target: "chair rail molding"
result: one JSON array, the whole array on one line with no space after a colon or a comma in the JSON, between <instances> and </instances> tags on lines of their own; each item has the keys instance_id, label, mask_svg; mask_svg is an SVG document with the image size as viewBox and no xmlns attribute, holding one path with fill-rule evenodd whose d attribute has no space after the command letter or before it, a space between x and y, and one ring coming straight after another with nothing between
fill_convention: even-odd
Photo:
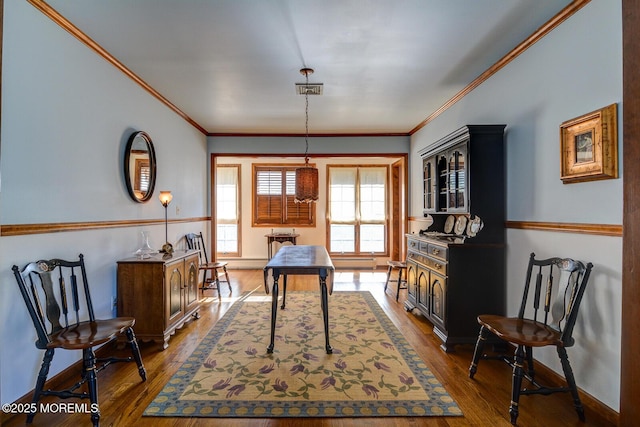
<instances>
[{"instance_id":1,"label":"chair rail molding","mask_svg":"<svg viewBox=\"0 0 640 427\"><path fill-rule=\"evenodd\" d=\"M14 236L53 233L58 232L81 231L100 229L129 227L151 225L161 225L165 223L165 219L147 219L145 220L125 220L103 221L81 222L48 223L28 224L4 224L0 226L0 236ZM210 221L212 217L194 217L190 218L174 219L167 221L171 223L186 223L193 222Z\"/></svg>"}]
</instances>

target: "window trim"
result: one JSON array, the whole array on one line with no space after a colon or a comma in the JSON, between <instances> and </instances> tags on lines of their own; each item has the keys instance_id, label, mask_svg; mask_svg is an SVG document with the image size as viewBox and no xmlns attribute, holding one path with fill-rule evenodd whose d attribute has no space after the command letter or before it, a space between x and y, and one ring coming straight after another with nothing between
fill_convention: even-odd
<instances>
[{"instance_id":1,"label":"window trim","mask_svg":"<svg viewBox=\"0 0 640 427\"><path fill-rule=\"evenodd\" d=\"M359 257L364 258L373 256L376 257L388 257L390 252L390 235L391 231L390 226L391 209L390 180L390 165L386 164L326 164L326 170L327 174L326 189L327 198L326 205L326 243L330 256L338 258L343 257ZM385 175L385 219L381 221L362 221L361 217L358 210L360 198L360 174L358 170L362 168L383 168L386 170ZM332 221L330 212L331 206L331 168L356 168L356 216L354 221ZM359 247L360 245L360 226L363 224L383 224L385 228L384 235L384 252L361 252ZM353 224L355 227L355 252L331 252L331 224Z\"/></svg>"}]
</instances>

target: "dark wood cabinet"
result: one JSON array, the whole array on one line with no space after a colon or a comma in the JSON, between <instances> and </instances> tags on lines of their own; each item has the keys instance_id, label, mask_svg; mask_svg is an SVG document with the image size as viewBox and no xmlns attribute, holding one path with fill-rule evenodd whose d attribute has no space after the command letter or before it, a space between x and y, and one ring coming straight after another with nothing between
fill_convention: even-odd
<instances>
[{"instance_id":1,"label":"dark wood cabinet","mask_svg":"<svg viewBox=\"0 0 640 427\"><path fill-rule=\"evenodd\" d=\"M475 342L478 332L477 315L485 313L504 314L505 296L505 200L504 125L467 125L443 138L420 152L423 158L423 175L424 215L432 220L432 224L418 234L407 234L407 268L408 296L404 306L409 312L417 308L434 326L434 332L442 341L442 349L452 352L454 344Z\"/></svg>"},{"instance_id":2,"label":"dark wood cabinet","mask_svg":"<svg viewBox=\"0 0 640 427\"><path fill-rule=\"evenodd\" d=\"M118 261L117 282L118 289L117 306L119 316L130 316L136 319L134 330L139 341L154 341L160 343L163 349L167 349L170 336L188 321L199 316L200 301L198 291L198 274L199 260L197 251L176 251L171 258L164 259L160 253L145 259L134 257Z\"/></svg>"},{"instance_id":3,"label":"dark wood cabinet","mask_svg":"<svg viewBox=\"0 0 640 427\"><path fill-rule=\"evenodd\" d=\"M442 350L453 351L455 344L467 344L474 343L477 338L479 327L476 319L479 314L487 313L504 314L504 244L445 243L441 241L418 235L408 235L407 279L408 283L408 294L405 304L406 311L418 310L434 325L434 332L442 341ZM433 254L433 250L441 250L446 258L436 258Z\"/></svg>"}]
</instances>

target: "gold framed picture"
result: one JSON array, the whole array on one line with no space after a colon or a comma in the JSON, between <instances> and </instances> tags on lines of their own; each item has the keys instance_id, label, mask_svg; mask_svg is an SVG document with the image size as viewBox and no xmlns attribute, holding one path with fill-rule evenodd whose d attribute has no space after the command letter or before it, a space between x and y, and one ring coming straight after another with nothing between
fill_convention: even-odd
<instances>
[{"instance_id":1,"label":"gold framed picture","mask_svg":"<svg viewBox=\"0 0 640 427\"><path fill-rule=\"evenodd\" d=\"M597 180L618 178L617 110L616 103L565 122L560 125L561 179L564 184Z\"/></svg>"}]
</instances>

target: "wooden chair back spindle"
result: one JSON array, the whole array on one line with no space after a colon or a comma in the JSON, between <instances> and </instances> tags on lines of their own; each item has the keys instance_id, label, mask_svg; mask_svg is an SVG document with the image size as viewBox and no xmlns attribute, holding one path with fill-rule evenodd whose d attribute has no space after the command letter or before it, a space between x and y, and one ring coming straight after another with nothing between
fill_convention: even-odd
<instances>
[{"instance_id":1,"label":"wooden chair back spindle","mask_svg":"<svg viewBox=\"0 0 640 427\"><path fill-rule=\"evenodd\" d=\"M232 290L226 266L227 262L209 261L206 250L204 239L202 232L197 233L189 233L184 236L187 244L187 248L191 250L197 250L199 255L199 262L200 260L199 270L203 271L203 279L201 288L202 292L208 289L214 289L218 291L218 296L221 297L220 292L220 282L223 281L227 282L230 292ZM219 275L218 270L222 270L225 280L221 280Z\"/></svg>"},{"instance_id":2,"label":"wooden chair back spindle","mask_svg":"<svg viewBox=\"0 0 640 427\"><path fill-rule=\"evenodd\" d=\"M82 255L78 261L67 261L59 259L41 260L29 264L21 271L14 272L22 295L38 335L38 348L46 348L46 344L50 341L49 336L59 331L81 323L86 320L94 321L95 317L91 301ZM83 305L81 303L80 289L84 295ZM82 283L78 284L79 278Z\"/></svg>"},{"instance_id":3,"label":"wooden chair back spindle","mask_svg":"<svg viewBox=\"0 0 640 427\"><path fill-rule=\"evenodd\" d=\"M585 265L579 261L565 258L552 258L541 260L531 260L530 264L536 271L534 290L530 307L532 311L531 319L544 325L563 333L563 339L568 339L567 344L572 343L570 339L577 314L572 317L571 312L577 312L584 289L587 282L584 277L587 273ZM522 319L527 317L526 313L528 301L528 283L527 283L519 316Z\"/></svg>"}]
</instances>

